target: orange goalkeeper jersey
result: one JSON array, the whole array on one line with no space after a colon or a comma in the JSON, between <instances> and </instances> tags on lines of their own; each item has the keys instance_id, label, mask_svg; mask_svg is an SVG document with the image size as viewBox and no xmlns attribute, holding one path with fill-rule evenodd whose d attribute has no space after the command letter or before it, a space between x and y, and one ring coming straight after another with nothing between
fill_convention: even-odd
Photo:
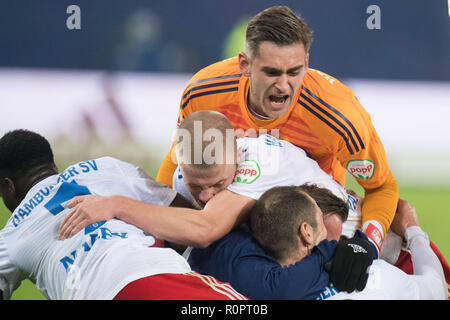
<instances>
[{"instance_id":1,"label":"orange goalkeeper jersey","mask_svg":"<svg viewBox=\"0 0 450 320\"><path fill-rule=\"evenodd\" d=\"M183 93L179 110L179 122L191 113L201 110L216 110L226 115L236 129L240 128L244 130L254 129L258 133L263 128L269 133L300 147L316 160L322 169L345 187L345 168L349 171L366 191L378 188L388 180L396 185L387 163L383 146L374 128L369 115L360 104L353 91L334 78L317 70L309 68L288 112L282 117L277 119L263 120L254 117L247 108L247 97L249 90L249 79L241 74L238 64L238 58L234 57L211 65L197 72L188 83ZM157 180L172 185L172 176L176 166L171 160L169 153L165 159L158 174ZM395 207L384 219L377 219L386 231L392 221Z\"/></svg>"}]
</instances>

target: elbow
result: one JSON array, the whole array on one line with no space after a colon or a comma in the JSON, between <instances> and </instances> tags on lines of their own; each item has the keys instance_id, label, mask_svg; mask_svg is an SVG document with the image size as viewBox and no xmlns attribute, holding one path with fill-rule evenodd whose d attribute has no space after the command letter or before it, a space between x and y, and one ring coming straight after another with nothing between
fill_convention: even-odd
<instances>
[{"instance_id":1,"label":"elbow","mask_svg":"<svg viewBox=\"0 0 450 320\"><path fill-rule=\"evenodd\" d=\"M202 235L202 237L196 240L195 243L192 244L193 247L203 249L208 247L208 246L214 242L207 237L203 237Z\"/></svg>"},{"instance_id":2,"label":"elbow","mask_svg":"<svg viewBox=\"0 0 450 320\"><path fill-rule=\"evenodd\" d=\"M193 228L194 234L192 234L192 242L190 245L197 248L205 248L212 244L212 243L220 238L220 236L218 233L216 224L210 221L205 221L205 222L197 226L197 228Z\"/></svg>"}]
</instances>

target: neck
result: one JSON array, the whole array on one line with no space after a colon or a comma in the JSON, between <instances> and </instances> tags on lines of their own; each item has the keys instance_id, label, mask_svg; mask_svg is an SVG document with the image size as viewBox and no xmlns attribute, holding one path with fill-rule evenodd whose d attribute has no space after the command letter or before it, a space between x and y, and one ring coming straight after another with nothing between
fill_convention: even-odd
<instances>
[{"instance_id":1,"label":"neck","mask_svg":"<svg viewBox=\"0 0 450 320\"><path fill-rule=\"evenodd\" d=\"M248 108L251 114L255 117L259 119L266 120L268 120L273 119L267 116L263 115L260 114L256 111L249 105L248 104Z\"/></svg>"},{"instance_id":2,"label":"neck","mask_svg":"<svg viewBox=\"0 0 450 320\"><path fill-rule=\"evenodd\" d=\"M53 175L58 174L58 170L54 164L45 164L47 165L42 165L34 168L30 170L26 177L25 181L27 182L24 184L28 186L27 191L27 192L35 185L41 181Z\"/></svg>"},{"instance_id":3,"label":"neck","mask_svg":"<svg viewBox=\"0 0 450 320\"><path fill-rule=\"evenodd\" d=\"M269 120L273 118L269 117L263 113L260 107L255 107L256 103L253 103L251 97L250 91L249 90L247 101L247 107L251 114L255 117L259 119L265 120Z\"/></svg>"},{"instance_id":4,"label":"neck","mask_svg":"<svg viewBox=\"0 0 450 320\"><path fill-rule=\"evenodd\" d=\"M58 170L54 164L44 164L46 165L41 165L33 168L28 171L26 175L17 180L15 184L16 188L17 202L15 207L17 207L32 187L41 181L53 175L58 174Z\"/></svg>"}]
</instances>

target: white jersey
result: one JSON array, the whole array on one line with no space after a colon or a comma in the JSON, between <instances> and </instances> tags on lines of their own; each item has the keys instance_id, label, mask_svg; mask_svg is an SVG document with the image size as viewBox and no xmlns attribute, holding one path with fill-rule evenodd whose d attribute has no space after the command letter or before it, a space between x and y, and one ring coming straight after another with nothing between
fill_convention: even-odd
<instances>
[{"instance_id":1,"label":"white jersey","mask_svg":"<svg viewBox=\"0 0 450 320\"><path fill-rule=\"evenodd\" d=\"M136 166L108 157L76 163L60 174L49 177L32 187L22 202L15 210L5 226L0 232L0 287L5 299L9 299L12 293L20 284L23 279L29 278L48 299L111 299L127 284L140 278L162 273L185 273L191 270L187 262L172 249L152 247L156 239L136 227L115 219L90 225L72 237L63 241L57 240L59 226L69 211L65 206L74 196L92 194L104 196L121 195L134 199L164 206L170 205L177 193L156 182Z\"/></svg>"},{"instance_id":2,"label":"white jersey","mask_svg":"<svg viewBox=\"0 0 450 320\"><path fill-rule=\"evenodd\" d=\"M314 184L328 189L348 203L350 209L347 221L343 224L343 236L352 237L355 231L361 224L361 217L356 210L357 199L347 194L346 190L329 175L322 170L315 160L311 159L304 150L284 140L281 140L269 135L261 135L257 138L246 137L237 139L237 146L243 151L235 179L228 189L233 192L257 200L266 191L275 186L286 186L308 184ZM179 166L175 171L173 177L173 188L188 199L193 200L184 182Z\"/></svg>"},{"instance_id":3,"label":"white jersey","mask_svg":"<svg viewBox=\"0 0 450 320\"><path fill-rule=\"evenodd\" d=\"M318 297L319 300L327 300L331 299L336 300L348 299L363 300L420 300L443 299L447 299L447 286L441 264L429 245L428 236L418 227L414 226L408 228L405 234L407 241L407 246L411 251L414 273L414 275L409 275L381 259L375 260L369 270L369 277L365 288L361 291L357 291L350 293L344 292L340 292L332 286L328 286Z\"/></svg>"}]
</instances>

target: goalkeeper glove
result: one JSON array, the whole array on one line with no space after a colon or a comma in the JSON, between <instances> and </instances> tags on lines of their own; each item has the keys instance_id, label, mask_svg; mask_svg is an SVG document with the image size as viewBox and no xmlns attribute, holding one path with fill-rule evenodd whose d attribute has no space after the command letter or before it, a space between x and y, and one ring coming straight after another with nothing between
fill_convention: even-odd
<instances>
[{"instance_id":1,"label":"goalkeeper glove","mask_svg":"<svg viewBox=\"0 0 450 320\"><path fill-rule=\"evenodd\" d=\"M361 291L365 288L368 278L368 267L372 264L373 258L373 251L372 246L367 239L356 237L339 241L333 259L325 264L325 270L329 272L331 281L334 286L341 291L351 292L355 290Z\"/></svg>"}]
</instances>

